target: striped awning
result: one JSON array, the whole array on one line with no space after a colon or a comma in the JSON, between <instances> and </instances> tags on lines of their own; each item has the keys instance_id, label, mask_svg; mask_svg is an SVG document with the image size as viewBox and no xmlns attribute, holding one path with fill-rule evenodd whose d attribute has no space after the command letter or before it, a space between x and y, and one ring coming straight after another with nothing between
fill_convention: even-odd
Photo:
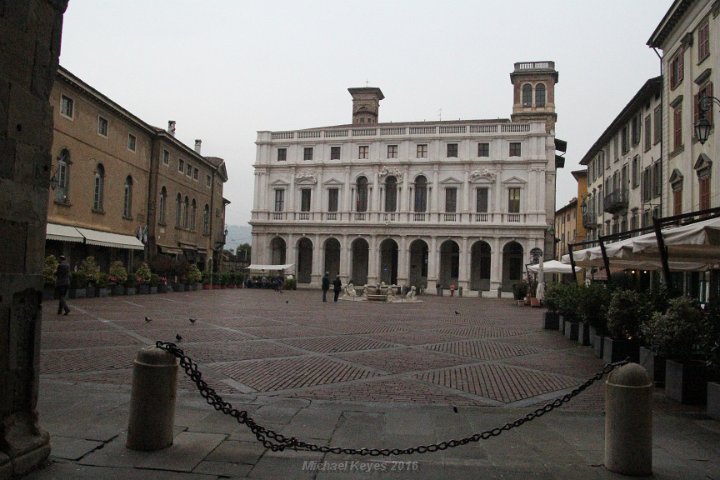
<instances>
[{"instance_id":1,"label":"striped awning","mask_svg":"<svg viewBox=\"0 0 720 480\"><path fill-rule=\"evenodd\" d=\"M134 236L94 230L82 228L76 228L84 238L87 244L109 247L114 248L140 250L144 249L143 243Z\"/></svg>"},{"instance_id":2,"label":"striped awning","mask_svg":"<svg viewBox=\"0 0 720 480\"><path fill-rule=\"evenodd\" d=\"M46 232L46 236L47 240L66 242L84 243L84 238L81 234L75 227L51 223L47 223Z\"/></svg>"}]
</instances>

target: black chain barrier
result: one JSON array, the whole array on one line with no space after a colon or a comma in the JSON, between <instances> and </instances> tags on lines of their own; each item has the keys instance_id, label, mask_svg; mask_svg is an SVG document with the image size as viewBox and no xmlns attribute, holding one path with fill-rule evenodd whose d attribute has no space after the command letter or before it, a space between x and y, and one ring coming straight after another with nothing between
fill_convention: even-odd
<instances>
[{"instance_id":1,"label":"black chain barrier","mask_svg":"<svg viewBox=\"0 0 720 480\"><path fill-rule=\"evenodd\" d=\"M566 403L616 368L628 363L628 360L606 364L604 368L572 391L512 422L463 438L427 445L421 445L403 449L347 448L323 446L302 441L292 437L288 437L259 425L248 415L247 411L240 411L224 400L203 380L197 364L184 354L183 350L173 343L157 341L156 346L178 358L180 366L196 385L202 397L217 410L236 419L237 423L247 425L256 437L265 447L274 451L281 451L287 448L291 450L366 456L390 456L428 453L455 447L492 438L542 416Z\"/></svg>"}]
</instances>

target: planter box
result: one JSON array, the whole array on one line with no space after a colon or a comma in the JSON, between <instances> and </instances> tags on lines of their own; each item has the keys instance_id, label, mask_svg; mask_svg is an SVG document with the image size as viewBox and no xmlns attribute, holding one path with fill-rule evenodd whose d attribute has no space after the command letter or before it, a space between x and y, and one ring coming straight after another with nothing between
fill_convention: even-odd
<instances>
[{"instance_id":1,"label":"planter box","mask_svg":"<svg viewBox=\"0 0 720 480\"><path fill-rule=\"evenodd\" d=\"M665 393L668 398L678 401L684 404L704 404L707 400L707 368L703 362L691 361L683 362L667 359L666 364Z\"/></svg>"},{"instance_id":2,"label":"planter box","mask_svg":"<svg viewBox=\"0 0 720 480\"><path fill-rule=\"evenodd\" d=\"M137 294L149 294L150 292L150 286L147 284L142 284L137 286Z\"/></svg>"},{"instance_id":3,"label":"planter box","mask_svg":"<svg viewBox=\"0 0 720 480\"><path fill-rule=\"evenodd\" d=\"M604 337L600 334L599 334L595 328L591 326L589 330L590 343L593 347L595 354L598 358L602 358L603 356Z\"/></svg>"},{"instance_id":4,"label":"planter box","mask_svg":"<svg viewBox=\"0 0 720 480\"><path fill-rule=\"evenodd\" d=\"M712 418L720 420L720 383L716 382L707 382L707 414Z\"/></svg>"},{"instance_id":5,"label":"planter box","mask_svg":"<svg viewBox=\"0 0 720 480\"><path fill-rule=\"evenodd\" d=\"M559 320L560 322L559 314L555 312L546 312L544 316L544 329L558 330L559 326Z\"/></svg>"},{"instance_id":6,"label":"planter box","mask_svg":"<svg viewBox=\"0 0 720 480\"><path fill-rule=\"evenodd\" d=\"M112 286L111 291L112 295L115 296L125 295L125 287L122 285L116 285Z\"/></svg>"},{"instance_id":7,"label":"planter box","mask_svg":"<svg viewBox=\"0 0 720 480\"><path fill-rule=\"evenodd\" d=\"M567 339L578 341L579 325L579 321L566 321L564 324L564 334Z\"/></svg>"},{"instance_id":8,"label":"planter box","mask_svg":"<svg viewBox=\"0 0 720 480\"><path fill-rule=\"evenodd\" d=\"M157 292L160 293L167 293L168 291L168 285L158 285L157 288Z\"/></svg>"},{"instance_id":9,"label":"planter box","mask_svg":"<svg viewBox=\"0 0 720 480\"><path fill-rule=\"evenodd\" d=\"M564 330L565 318L563 315L559 315L559 320L558 329L562 335L563 333L564 335Z\"/></svg>"},{"instance_id":10,"label":"planter box","mask_svg":"<svg viewBox=\"0 0 720 480\"><path fill-rule=\"evenodd\" d=\"M579 322L578 331L578 341L581 345L586 346L590 345L589 334L589 324L585 322Z\"/></svg>"},{"instance_id":11,"label":"planter box","mask_svg":"<svg viewBox=\"0 0 720 480\"><path fill-rule=\"evenodd\" d=\"M184 292L185 290L185 285L183 284L173 284L172 286L172 290L176 292Z\"/></svg>"},{"instance_id":12,"label":"planter box","mask_svg":"<svg viewBox=\"0 0 720 480\"><path fill-rule=\"evenodd\" d=\"M108 287L101 287L96 289L96 296L99 297L106 297L110 296L112 290Z\"/></svg>"},{"instance_id":13,"label":"planter box","mask_svg":"<svg viewBox=\"0 0 720 480\"><path fill-rule=\"evenodd\" d=\"M86 288L80 288L78 289L69 289L69 298L74 299L82 298L86 298L87 294L87 292Z\"/></svg>"},{"instance_id":14,"label":"planter box","mask_svg":"<svg viewBox=\"0 0 720 480\"><path fill-rule=\"evenodd\" d=\"M665 385L666 365L666 361L665 357L656 354L649 348L641 346L639 350L639 364L646 368L651 379L653 379L655 385L661 387Z\"/></svg>"},{"instance_id":15,"label":"planter box","mask_svg":"<svg viewBox=\"0 0 720 480\"><path fill-rule=\"evenodd\" d=\"M637 341L624 339L616 339L609 337L604 337L603 354L603 361L606 363L612 363L624 360L627 358L634 362L638 362L639 358L639 344Z\"/></svg>"},{"instance_id":16,"label":"planter box","mask_svg":"<svg viewBox=\"0 0 720 480\"><path fill-rule=\"evenodd\" d=\"M158 293L158 286L150 286L150 294L154 294Z\"/></svg>"},{"instance_id":17,"label":"planter box","mask_svg":"<svg viewBox=\"0 0 720 480\"><path fill-rule=\"evenodd\" d=\"M193 291L201 290L202 288L202 283L198 283L200 282L193 284Z\"/></svg>"},{"instance_id":18,"label":"planter box","mask_svg":"<svg viewBox=\"0 0 720 480\"><path fill-rule=\"evenodd\" d=\"M185 291L192 291L193 289L193 284L185 284L184 287L185 287Z\"/></svg>"},{"instance_id":19,"label":"planter box","mask_svg":"<svg viewBox=\"0 0 720 480\"><path fill-rule=\"evenodd\" d=\"M130 296L136 294L136 288L134 287L127 287L126 290L126 295Z\"/></svg>"}]
</instances>

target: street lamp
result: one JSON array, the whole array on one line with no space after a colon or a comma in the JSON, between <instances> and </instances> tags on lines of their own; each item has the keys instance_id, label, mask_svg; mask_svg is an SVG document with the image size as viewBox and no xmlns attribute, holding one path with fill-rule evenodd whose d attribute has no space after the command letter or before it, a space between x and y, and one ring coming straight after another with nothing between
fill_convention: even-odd
<instances>
[{"instance_id":1,"label":"street lamp","mask_svg":"<svg viewBox=\"0 0 720 480\"><path fill-rule=\"evenodd\" d=\"M712 108L712 104L715 103L720 106L720 99L712 96L708 96L702 95L698 102L700 118L694 127L695 135L701 145L707 141L712 125L706 117L706 112Z\"/></svg>"}]
</instances>

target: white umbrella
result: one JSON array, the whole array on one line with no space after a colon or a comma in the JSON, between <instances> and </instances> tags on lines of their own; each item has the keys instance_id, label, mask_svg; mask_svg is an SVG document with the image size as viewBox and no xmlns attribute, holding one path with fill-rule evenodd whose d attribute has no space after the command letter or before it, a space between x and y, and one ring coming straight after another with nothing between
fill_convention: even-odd
<instances>
[{"instance_id":1,"label":"white umbrella","mask_svg":"<svg viewBox=\"0 0 720 480\"><path fill-rule=\"evenodd\" d=\"M571 265L560 262L556 260L550 260L542 263L542 269L543 273L553 273L568 274L572 273L572 269ZM527 268L531 271L536 272L540 271L540 265L532 265ZM577 266L576 266L576 272L583 269Z\"/></svg>"}]
</instances>

